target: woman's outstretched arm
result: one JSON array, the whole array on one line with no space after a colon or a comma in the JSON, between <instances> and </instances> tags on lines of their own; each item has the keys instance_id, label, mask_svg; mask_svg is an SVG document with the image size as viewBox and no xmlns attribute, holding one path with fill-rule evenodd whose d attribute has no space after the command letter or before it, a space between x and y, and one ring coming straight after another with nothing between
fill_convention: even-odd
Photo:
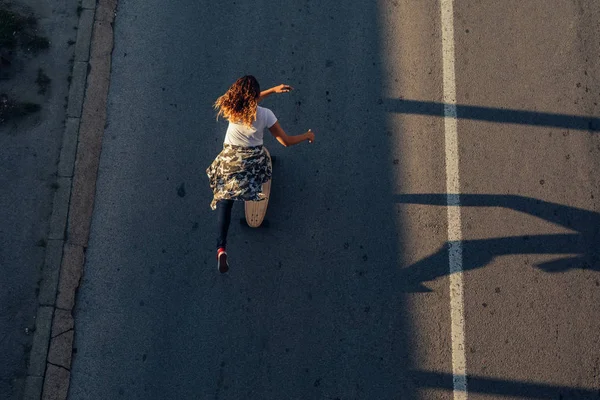
<instances>
[{"instance_id":1,"label":"woman's outstretched arm","mask_svg":"<svg viewBox=\"0 0 600 400\"><path fill-rule=\"evenodd\" d=\"M310 129L306 132L302 134L293 136L287 135L283 129L277 121L274 125L269 128L269 130L274 137L285 147L291 146L308 140L310 144L314 141L315 137L314 133Z\"/></svg>"},{"instance_id":2,"label":"woman's outstretched arm","mask_svg":"<svg viewBox=\"0 0 600 400\"><path fill-rule=\"evenodd\" d=\"M279 85L263 91L261 92L258 100L259 102L270 95L274 93L285 93L290 91L294 89L290 85L281 84Z\"/></svg>"}]
</instances>

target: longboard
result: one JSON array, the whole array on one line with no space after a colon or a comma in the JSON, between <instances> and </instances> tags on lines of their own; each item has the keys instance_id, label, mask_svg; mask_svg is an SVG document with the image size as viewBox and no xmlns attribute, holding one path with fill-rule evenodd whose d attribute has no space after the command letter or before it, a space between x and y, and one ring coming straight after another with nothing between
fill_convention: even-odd
<instances>
[{"instance_id":1,"label":"longboard","mask_svg":"<svg viewBox=\"0 0 600 400\"><path fill-rule=\"evenodd\" d=\"M245 201L245 213L246 223L251 227L255 228L259 227L262 223L264 219L269 201L272 178L270 180L262 185L262 192L265 196L265 199L260 201ZM271 156L265 146L264 150L271 163L272 161Z\"/></svg>"}]
</instances>

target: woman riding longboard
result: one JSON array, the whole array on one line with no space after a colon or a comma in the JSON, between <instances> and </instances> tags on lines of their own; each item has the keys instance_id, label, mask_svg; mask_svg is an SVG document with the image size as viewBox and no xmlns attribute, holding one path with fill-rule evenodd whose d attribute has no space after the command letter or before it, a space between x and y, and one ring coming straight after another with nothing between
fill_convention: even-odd
<instances>
[{"instance_id":1,"label":"woman riding longboard","mask_svg":"<svg viewBox=\"0 0 600 400\"><path fill-rule=\"evenodd\" d=\"M298 144L304 141L313 142L316 135L310 130L302 134L291 136L285 132L270 109L258 106L259 102L273 93L285 93L294 89L290 86L282 84L261 92L259 84L255 77L249 75L239 78L213 105L218 112L217 117L222 116L229 121L222 150L206 171L213 194L211 208L217 211L218 236L217 241L217 264L219 272L226 273L229 268L226 246L228 233L234 201L263 201L262 185L271 179L272 171L271 161L263 145L264 128L267 128L280 144L286 147Z\"/></svg>"}]
</instances>

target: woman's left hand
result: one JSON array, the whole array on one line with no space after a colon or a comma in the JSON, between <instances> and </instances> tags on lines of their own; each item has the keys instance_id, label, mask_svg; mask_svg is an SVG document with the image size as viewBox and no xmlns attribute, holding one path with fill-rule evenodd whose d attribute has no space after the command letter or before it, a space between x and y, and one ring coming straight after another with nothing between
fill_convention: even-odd
<instances>
[{"instance_id":1,"label":"woman's left hand","mask_svg":"<svg viewBox=\"0 0 600 400\"><path fill-rule=\"evenodd\" d=\"M294 89L290 86L285 84L280 84L280 85L273 87L274 94L275 93L285 93L290 91Z\"/></svg>"}]
</instances>

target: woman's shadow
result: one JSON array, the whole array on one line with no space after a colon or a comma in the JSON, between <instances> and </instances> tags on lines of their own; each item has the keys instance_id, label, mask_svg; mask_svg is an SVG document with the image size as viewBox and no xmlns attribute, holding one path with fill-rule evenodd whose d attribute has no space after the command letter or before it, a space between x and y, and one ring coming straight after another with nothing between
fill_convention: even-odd
<instances>
[{"instance_id":1,"label":"woman's shadow","mask_svg":"<svg viewBox=\"0 0 600 400\"><path fill-rule=\"evenodd\" d=\"M483 267L497 256L516 254L562 254L575 255L537 264L535 266L549 273L561 272L576 268L600 271L600 214L595 212L516 195L460 194L461 207L501 207L525 213L563 226L578 233L515 236L490 239L463 240L463 270L466 271ZM431 291L421 283L449 274L448 261L448 250L450 243L446 242L437 252L399 271L404 291L413 292L424 292ZM447 194L406 194L394 196L395 202L399 203L447 206Z\"/></svg>"}]
</instances>

